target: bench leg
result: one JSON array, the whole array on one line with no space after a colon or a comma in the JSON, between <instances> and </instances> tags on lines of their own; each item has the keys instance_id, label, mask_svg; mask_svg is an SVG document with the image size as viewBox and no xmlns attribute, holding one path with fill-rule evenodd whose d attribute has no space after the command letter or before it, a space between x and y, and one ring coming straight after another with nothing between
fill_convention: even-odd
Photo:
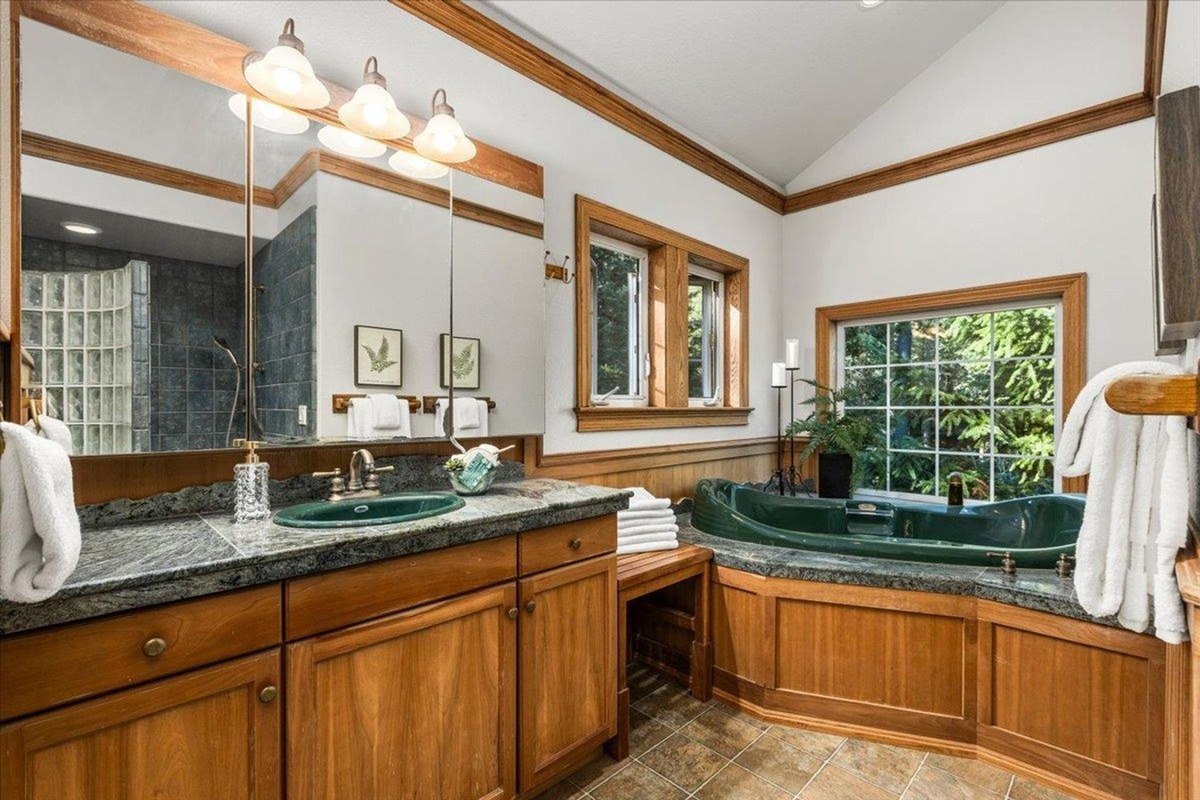
<instances>
[{"instance_id":1,"label":"bench leg","mask_svg":"<svg viewBox=\"0 0 1200 800\"><path fill-rule=\"evenodd\" d=\"M630 695L628 687L622 687L617 696L617 735L605 743L604 750L607 755L618 762L627 758L629 754Z\"/></svg>"},{"instance_id":2,"label":"bench leg","mask_svg":"<svg viewBox=\"0 0 1200 800\"><path fill-rule=\"evenodd\" d=\"M712 655L709 635L710 619L711 564L706 564L704 571L695 578L696 594L695 632L691 653L690 691L695 699L707 702L711 698Z\"/></svg>"}]
</instances>

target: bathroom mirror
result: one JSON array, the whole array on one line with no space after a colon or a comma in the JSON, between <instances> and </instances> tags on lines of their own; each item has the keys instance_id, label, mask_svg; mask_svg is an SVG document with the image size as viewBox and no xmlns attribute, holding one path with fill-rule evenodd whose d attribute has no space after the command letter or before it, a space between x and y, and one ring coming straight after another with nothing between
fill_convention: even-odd
<instances>
[{"instance_id":1,"label":"bathroom mirror","mask_svg":"<svg viewBox=\"0 0 1200 800\"><path fill-rule=\"evenodd\" d=\"M459 420L455 434L465 437L535 434L545 431L544 299L547 291L573 292L573 288L545 277L544 214L543 199L454 169L453 180L455 211L453 222L454 318L453 340L446 336L439 373L441 394L453 392L454 406L473 404L477 412Z\"/></svg>"},{"instance_id":2,"label":"bathroom mirror","mask_svg":"<svg viewBox=\"0 0 1200 800\"><path fill-rule=\"evenodd\" d=\"M269 200L255 208L254 315L253 425L256 438L277 444L442 437L431 414L423 413L421 399L438 392L438 336L450 329L450 221L448 177L424 182L400 176L388 163L392 150L376 155L351 156L335 150L370 144L344 131L262 103L255 103L254 154L255 183ZM399 426L387 424L364 408L366 395L393 395L405 406Z\"/></svg>"},{"instance_id":3,"label":"bathroom mirror","mask_svg":"<svg viewBox=\"0 0 1200 800\"><path fill-rule=\"evenodd\" d=\"M30 392L44 395L47 411L68 424L75 454L103 454L220 448L245 432L244 196L245 126L227 107L228 92L177 72L26 19L21 26L21 221L21 342L35 361Z\"/></svg>"}]
</instances>

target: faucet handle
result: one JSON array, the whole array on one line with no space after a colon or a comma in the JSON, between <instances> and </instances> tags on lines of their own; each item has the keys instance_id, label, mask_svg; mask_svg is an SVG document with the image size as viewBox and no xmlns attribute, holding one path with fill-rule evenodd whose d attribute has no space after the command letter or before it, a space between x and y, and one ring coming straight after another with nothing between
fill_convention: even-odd
<instances>
[{"instance_id":1,"label":"faucet handle","mask_svg":"<svg viewBox=\"0 0 1200 800\"><path fill-rule=\"evenodd\" d=\"M338 478L342 476L342 471L339 467L330 471L320 471L311 473L311 477L319 478L323 478L327 477L332 478Z\"/></svg>"},{"instance_id":2,"label":"faucet handle","mask_svg":"<svg viewBox=\"0 0 1200 800\"><path fill-rule=\"evenodd\" d=\"M369 472L374 473L381 473L394 472L396 468L395 465L380 466L376 466L372 465L368 470Z\"/></svg>"},{"instance_id":3,"label":"faucet handle","mask_svg":"<svg viewBox=\"0 0 1200 800\"><path fill-rule=\"evenodd\" d=\"M1062 553L1057 562L1055 568L1055 573L1061 578L1071 578L1073 571L1073 563L1076 559L1075 556L1066 553Z\"/></svg>"},{"instance_id":4,"label":"faucet handle","mask_svg":"<svg viewBox=\"0 0 1200 800\"><path fill-rule=\"evenodd\" d=\"M1017 574L1017 563L1008 550L1004 552L987 552L985 556L995 558L1002 558L1001 567L1004 574L1012 576Z\"/></svg>"},{"instance_id":5,"label":"faucet handle","mask_svg":"<svg viewBox=\"0 0 1200 800\"><path fill-rule=\"evenodd\" d=\"M378 473L395 472L395 465L381 466L375 466L373 462L365 468L365 477L362 482L364 490L379 490L379 482L377 477Z\"/></svg>"}]
</instances>

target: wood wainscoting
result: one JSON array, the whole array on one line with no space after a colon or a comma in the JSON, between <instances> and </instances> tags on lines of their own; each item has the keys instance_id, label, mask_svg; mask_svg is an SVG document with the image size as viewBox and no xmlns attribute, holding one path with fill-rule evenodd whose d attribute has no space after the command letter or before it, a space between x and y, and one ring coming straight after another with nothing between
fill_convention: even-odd
<instances>
[{"instance_id":1,"label":"wood wainscoting","mask_svg":"<svg viewBox=\"0 0 1200 800\"><path fill-rule=\"evenodd\" d=\"M961 756L974 756L1079 797L1109 800L1184 800L1190 796L1178 778L1180 761L1188 759L1187 745L1177 749L1176 724L1167 715L1168 689L1187 677L1176 674L1187 661L1175 648L1149 636L969 597L764 577L722 567L714 571L712 601L713 685L718 698L768 719Z\"/></svg>"}]
</instances>

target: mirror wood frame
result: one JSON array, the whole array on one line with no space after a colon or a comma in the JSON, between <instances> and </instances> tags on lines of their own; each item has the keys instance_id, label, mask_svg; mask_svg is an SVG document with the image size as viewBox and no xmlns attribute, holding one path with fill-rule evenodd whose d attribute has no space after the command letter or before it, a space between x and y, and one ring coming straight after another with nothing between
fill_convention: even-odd
<instances>
[{"instance_id":1,"label":"mirror wood frame","mask_svg":"<svg viewBox=\"0 0 1200 800\"><path fill-rule=\"evenodd\" d=\"M8 99L12 168L10 238L10 280L12 320L0 344L4 417L25 422L22 395L24 357L20 342L21 254L21 202L20 157L23 152L42 157L60 155L70 143L56 144L36 135L24 140L20 126L20 23L24 17L251 98L261 98L243 78L242 61L252 48L131 0L76 2L72 0L5 0L9 6L11 93ZM125 498L136 499L189 486L231 479L233 465L242 459L239 449L73 456L76 502L81 505ZM315 158L301 159L312 168L453 209L453 215L541 238L542 223L458 198L451 199L448 192L322 152ZM477 140L478 156L455 169L538 198L543 198L543 166ZM282 479L346 461L355 446L344 442L317 443L269 448L261 452L275 466L273 477ZM374 446L376 455L449 454L453 448L446 439L409 442L381 442ZM312 120L338 125L337 109L352 96L352 91L322 78L331 93L330 105L314 111L296 110ZM536 436L514 435L493 438L503 445L518 444L518 461L537 451ZM425 127L425 118L406 112L412 126L409 137L386 142L391 148L413 152L412 139ZM256 186L255 201L262 202Z\"/></svg>"}]
</instances>

